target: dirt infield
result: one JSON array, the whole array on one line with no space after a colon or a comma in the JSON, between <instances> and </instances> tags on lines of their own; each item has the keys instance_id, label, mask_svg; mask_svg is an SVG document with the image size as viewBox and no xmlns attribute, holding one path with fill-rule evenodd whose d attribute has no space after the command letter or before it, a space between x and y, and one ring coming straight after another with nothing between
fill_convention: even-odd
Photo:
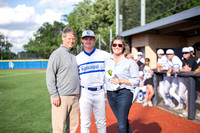
<instances>
[{"instance_id":1,"label":"dirt infield","mask_svg":"<svg viewBox=\"0 0 200 133\"><path fill-rule=\"evenodd\" d=\"M179 117L175 115L160 109L156 107L142 107L142 105L138 103L133 103L129 115L129 121L133 133L200 133L200 124L193 122L193 121L182 118ZM117 121L109 106L108 101L106 107L106 111L107 133L117 133ZM95 123L94 115L92 113L92 123L90 128L90 132L93 133L97 133L97 129ZM78 133L80 133L80 124L77 132Z\"/></svg>"}]
</instances>

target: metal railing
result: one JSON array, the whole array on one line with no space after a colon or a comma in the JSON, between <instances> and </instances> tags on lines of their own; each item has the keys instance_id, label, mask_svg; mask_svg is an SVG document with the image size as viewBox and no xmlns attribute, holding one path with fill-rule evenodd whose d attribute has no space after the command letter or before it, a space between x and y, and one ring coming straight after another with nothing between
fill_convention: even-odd
<instances>
[{"instance_id":1,"label":"metal railing","mask_svg":"<svg viewBox=\"0 0 200 133\"><path fill-rule=\"evenodd\" d=\"M175 73L178 77L187 77L189 81L189 85L187 86L190 88L187 88L188 92L188 119L193 120L195 119L196 107L195 101L196 99L196 88L199 87L200 87L199 85L200 79L199 81L200 77L200 73L198 73L195 75L194 76L194 71L190 71L192 72L183 72L173 73L172 71L171 76L174 76ZM158 91L157 87L158 89L159 79L160 79L159 76L163 76L167 74L165 73L168 71L163 71L159 72L155 69L153 69L154 73L153 78L154 87L155 95L153 101L155 106L156 105L158 104Z\"/></svg>"}]
</instances>

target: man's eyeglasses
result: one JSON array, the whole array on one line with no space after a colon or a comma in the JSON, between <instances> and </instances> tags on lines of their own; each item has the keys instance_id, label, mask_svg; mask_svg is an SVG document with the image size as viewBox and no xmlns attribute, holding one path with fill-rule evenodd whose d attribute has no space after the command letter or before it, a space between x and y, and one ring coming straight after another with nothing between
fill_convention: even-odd
<instances>
[{"instance_id":1,"label":"man's eyeglasses","mask_svg":"<svg viewBox=\"0 0 200 133\"><path fill-rule=\"evenodd\" d=\"M123 47L123 45L121 44L112 44L113 47L119 46L117 47Z\"/></svg>"},{"instance_id":2,"label":"man's eyeglasses","mask_svg":"<svg viewBox=\"0 0 200 133\"><path fill-rule=\"evenodd\" d=\"M190 52L184 52L181 54L188 54Z\"/></svg>"}]
</instances>

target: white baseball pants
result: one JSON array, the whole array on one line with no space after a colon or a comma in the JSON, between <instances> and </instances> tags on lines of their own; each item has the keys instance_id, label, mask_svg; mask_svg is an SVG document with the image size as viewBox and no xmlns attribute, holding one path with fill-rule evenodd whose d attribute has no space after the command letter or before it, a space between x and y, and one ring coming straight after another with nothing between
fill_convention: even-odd
<instances>
[{"instance_id":1,"label":"white baseball pants","mask_svg":"<svg viewBox=\"0 0 200 133\"><path fill-rule=\"evenodd\" d=\"M174 97L178 102L179 103L183 102L187 99L184 98L188 96L186 95L185 97L186 91L186 87L184 83L184 78L180 77L173 77L172 82L172 87L170 89L170 95Z\"/></svg>"},{"instance_id":2,"label":"white baseball pants","mask_svg":"<svg viewBox=\"0 0 200 133\"><path fill-rule=\"evenodd\" d=\"M81 92L79 104L80 104L81 120L81 133L90 133L89 128L91 124L91 119L92 109L93 107L93 112L94 114L97 127L98 133L106 133L106 104L105 93L104 89L103 89L96 91L91 91L84 88L81 88Z\"/></svg>"}]
</instances>

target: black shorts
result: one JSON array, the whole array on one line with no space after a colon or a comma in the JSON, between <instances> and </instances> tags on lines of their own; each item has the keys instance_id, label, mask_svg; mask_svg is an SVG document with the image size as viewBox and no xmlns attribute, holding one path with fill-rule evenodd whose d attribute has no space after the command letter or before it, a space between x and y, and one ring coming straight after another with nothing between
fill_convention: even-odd
<instances>
[{"instance_id":1,"label":"black shorts","mask_svg":"<svg viewBox=\"0 0 200 133\"><path fill-rule=\"evenodd\" d=\"M153 78L148 78L150 79L146 79L144 83L144 85L148 85L148 84L153 86Z\"/></svg>"}]
</instances>

